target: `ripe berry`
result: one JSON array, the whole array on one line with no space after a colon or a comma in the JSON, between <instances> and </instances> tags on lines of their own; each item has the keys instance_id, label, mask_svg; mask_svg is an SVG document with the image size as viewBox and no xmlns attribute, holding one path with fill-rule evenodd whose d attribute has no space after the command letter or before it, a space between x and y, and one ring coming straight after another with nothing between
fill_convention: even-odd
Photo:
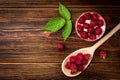
<instances>
[{"instance_id":1,"label":"ripe berry","mask_svg":"<svg viewBox=\"0 0 120 80\"><path fill-rule=\"evenodd\" d=\"M83 54L82 53L78 53L76 56L77 59L83 60Z\"/></svg>"},{"instance_id":2,"label":"ripe berry","mask_svg":"<svg viewBox=\"0 0 120 80\"><path fill-rule=\"evenodd\" d=\"M71 56L70 58L70 62L73 63L76 61L76 56Z\"/></svg>"},{"instance_id":3,"label":"ripe berry","mask_svg":"<svg viewBox=\"0 0 120 80\"><path fill-rule=\"evenodd\" d=\"M84 59L88 61L90 58L90 54L84 54Z\"/></svg>"},{"instance_id":4,"label":"ripe berry","mask_svg":"<svg viewBox=\"0 0 120 80\"><path fill-rule=\"evenodd\" d=\"M91 28L88 28L87 32L92 33L94 32L94 28L93 27L89 27Z\"/></svg>"},{"instance_id":5,"label":"ripe berry","mask_svg":"<svg viewBox=\"0 0 120 80\"><path fill-rule=\"evenodd\" d=\"M58 51L63 51L65 48L64 44L58 44L56 48Z\"/></svg>"},{"instance_id":6,"label":"ripe berry","mask_svg":"<svg viewBox=\"0 0 120 80\"><path fill-rule=\"evenodd\" d=\"M97 27L95 30L95 34L98 35L99 35L103 32L102 31L101 27Z\"/></svg>"},{"instance_id":7,"label":"ripe berry","mask_svg":"<svg viewBox=\"0 0 120 80\"><path fill-rule=\"evenodd\" d=\"M98 23L98 27L104 26L102 25L104 24L103 20L99 20Z\"/></svg>"},{"instance_id":8,"label":"ripe berry","mask_svg":"<svg viewBox=\"0 0 120 80\"><path fill-rule=\"evenodd\" d=\"M90 27L92 27L96 26L96 21L95 20L91 20L90 23Z\"/></svg>"},{"instance_id":9,"label":"ripe berry","mask_svg":"<svg viewBox=\"0 0 120 80\"><path fill-rule=\"evenodd\" d=\"M77 21L82 24L85 22L85 19L86 18L82 17Z\"/></svg>"},{"instance_id":10,"label":"ripe berry","mask_svg":"<svg viewBox=\"0 0 120 80\"><path fill-rule=\"evenodd\" d=\"M100 57L104 59L106 58L106 52L104 51L100 51Z\"/></svg>"},{"instance_id":11,"label":"ripe berry","mask_svg":"<svg viewBox=\"0 0 120 80\"><path fill-rule=\"evenodd\" d=\"M91 40L95 40L96 39L96 35L92 34L90 34L89 37Z\"/></svg>"},{"instance_id":12,"label":"ripe berry","mask_svg":"<svg viewBox=\"0 0 120 80\"><path fill-rule=\"evenodd\" d=\"M88 61L89 60L83 60L82 64L85 65L87 65Z\"/></svg>"},{"instance_id":13,"label":"ripe berry","mask_svg":"<svg viewBox=\"0 0 120 80\"><path fill-rule=\"evenodd\" d=\"M89 26L89 24L88 23L84 23L83 26L84 28L88 28Z\"/></svg>"},{"instance_id":14,"label":"ripe berry","mask_svg":"<svg viewBox=\"0 0 120 80\"><path fill-rule=\"evenodd\" d=\"M77 70L77 67L73 62L70 67L71 70Z\"/></svg>"},{"instance_id":15,"label":"ripe berry","mask_svg":"<svg viewBox=\"0 0 120 80\"><path fill-rule=\"evenodd\" d=\"M92 16L94 20L98 20L98 14L94 13L93 15L92 13Z\"/></svg>"},{"instance_id":16,"label":"ripe berry","mask_svg":"<svg viewBox=\"0 0 120 80\"><path fill-rule=\"evenodd\" d=\"M79 65L81 65L82 61L81 59L77 58L76 60L76 64Z\"/></svg>"},{"instance_id":17,"label":"ripe berry","mask_svg":"<svg viewBox=\"0 0 120 80\"><path fill-rule=\"evenodd\" d=\"M78 71L83 71L84 70L84 66L82 65L80 66L78 66Z\"/></svg>"},{"instance_id":18,"label":"ripe berry","mask_svg":"<svg viewBox=\"0 0 120 80\"><path fill-rule=\"evenodd\" d=\"M88 33L87 32L83 32L80 34L83 39L87 39L88 37Z\"/></svg>"},{"instance_id":19,"label":"ripe berry","mask_svg":"<svg viewBox=\"0 0 120 80\"><path fill-rule=\"evenodd\" d=\"M87 13L84 15L85 19L90 19L91 18L91 14L89 13Z\"/></svg>"},{"instance_id":20,"label":"ripe berry","mask_svg":"<svg viewBox=\"0 0 120 80\"><path fill-rule=\"evenodd\" d=\"M109 22L110 20L110 16L109 15L105 15L104 18L106 22Z\"/></svg>"},{"instance_id":21,"label":"ripe berry","mask_svg":"<svg viewBox=\"0 0 120 80\"><path fill-rule=\"evenodd\" d=\"M79 33L83 32L83 27L81 25L77 25L77 29Z\"/></svg>"},{"instance_id":22,"label":"ripe berry","mask_svg":"<svg viewBox=\"0 0 120 80\"><path fill-rule=\"evenodd\" d=\"M70 67L71 63L69 62L68 61L65 65L66 68L69 69L70 69Z\"/></svg>"}]
</instances>

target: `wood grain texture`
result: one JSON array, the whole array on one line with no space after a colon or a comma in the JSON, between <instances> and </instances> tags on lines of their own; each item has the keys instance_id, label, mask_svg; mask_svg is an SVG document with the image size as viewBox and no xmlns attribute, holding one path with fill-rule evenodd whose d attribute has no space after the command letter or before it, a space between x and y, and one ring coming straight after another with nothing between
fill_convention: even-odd
<instances>
[{"instance_id":1,"label":"wood grain texture","mask_svg":"<svg viewBox=\"0 0 120 80\"><path fill-rule=\"evenodd\" d=\"M61 64L64 58L72 52L80 48L91 46L98 41L92 42L87 42L82 40L77 36L75 32L74 25L73 26L73 31L71 35L67 41L63 42L63 39L61 35L61 31L60 31L56 33L52 33L42 30L43 26L46 24L49 19L53 17L60 16L58 12L58 0L0 0L0 80L120 80L120 30L114 35L95 51L95 54L91 64L89 66L82 74L78 76L73 78L69 78L64 75L61 70ZM99 13L103 15L108 14L111 16L111 21L107 23L107 28L105 34L106 34L114 27L120 22L120 1L116 0L112 1L106 0L89 0L91 1L85 0L61 0L61 2L65 4L69 9L71 11L73 24L75 24L75 22L78 16L82 13L88 11L94 11ZM66 50L61 52L56 51L56 46L58 43L64 43L66 47ZM107 58L104 60L99 57L99 54L100 50L105 50L107 54Z\"/></svg>"}]
</instances>

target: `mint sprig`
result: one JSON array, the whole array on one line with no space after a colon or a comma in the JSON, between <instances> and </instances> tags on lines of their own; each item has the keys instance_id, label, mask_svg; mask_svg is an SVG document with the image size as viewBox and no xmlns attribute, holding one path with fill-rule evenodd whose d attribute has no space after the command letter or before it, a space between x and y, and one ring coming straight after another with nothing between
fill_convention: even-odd
<instances>
[{"instance_id":1,"label":"mint sprig","mask_svg":"<svg viewBox=\"0 0 120 80\"><path fill-rule=\"evenodd\" d=\"M69 19L71 19L71 15L67 7L66 7L62 4L59 2L59 12L62 17L57 17L53 18L50 20L48 22L44 27L43 29L46 30L53 32L57 32L58 30L62 29L62 35L64 39L65 42L70 35L72 30L72 21Z\"/></svg>"}]
</instances>

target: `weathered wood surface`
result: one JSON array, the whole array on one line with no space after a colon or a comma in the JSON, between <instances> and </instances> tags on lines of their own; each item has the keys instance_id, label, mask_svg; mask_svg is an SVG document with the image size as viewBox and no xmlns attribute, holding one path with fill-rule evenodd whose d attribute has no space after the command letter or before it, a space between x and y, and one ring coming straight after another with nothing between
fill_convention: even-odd
<instances>
[{"instance_id":1,"label":"weathered wood surface","mask_svg":"<svg viewBox=\"0 0 120 80\"><path fill-rule=\"evenodd\" d=\"M51 17L59 16L58 11L58 0L0 0L0 80L120 80L120 31L119 31L102 45L102 46L97 49L95 53L94 58L91 63L87 70L85 70L82 74L78 76L73 78L69 78L64 75L61 70L61 63L65 57L75 50L84 47L92 46L95 42L87 42L82 40L77 36L75 32L74 25L73 26L73 31L69 39L65 42L63 42L63 39L61 35L61 31L52 34L42 30L43 27ZM95 11L103 15L108 14L112 16L112 20L108 23L107 24L107 29L106 33L107 33L120 22L120 2L116 0L117 1L99 0L97 1L93 0L87 1L89 0L61 0L61 2L67 6L71 12L72 14L72 20L74 24L76 20L79 15L84 12L89 11ZM64 43L66 46L66 50L61 52L56 51L56 45L59 43ZM104 49L107 53L107 58L104 60L99 57L99 51Z\"/></svg>"}]
</instances>

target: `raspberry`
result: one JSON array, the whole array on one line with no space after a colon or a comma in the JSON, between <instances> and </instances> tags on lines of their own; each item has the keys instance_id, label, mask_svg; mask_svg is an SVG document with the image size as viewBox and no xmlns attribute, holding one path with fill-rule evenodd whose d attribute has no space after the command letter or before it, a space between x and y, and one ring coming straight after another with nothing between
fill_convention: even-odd
<instances>
[{"instance_id":1,"label":"raspberry","mask_svg":"<svg viewBox=\"0 0 120 80\"><path fill-rule=\"evenodd\" d=\"M95 20L91 20L90 25L90 27L92 27L96 26L96 21Z\"/></svg>"},{"instance_id":2,"label":"raspberry","mask_svg":"<svg viewBox=\"0 0 120 80\"><path fill-rule=\"evenodd\" d=\"M76 74L77 72L77 70L71 70L71 74Z\"/></svg>"},{"instance_id":3,"label":"raspberry","mask_svg":"<svg viewBox=\"0 0 120 80\"><path fill-rule=\"evenodd\" d=\"M78 65L82 65L80 64L82 63L80 58L77 58L76 60L76 64Z\"/></svg>"},{"instance_id":4,"label":"raspberry","mask_svg":"<svg viewBox=\"0 0 120 80\"><path fill-rule=\"evenodd\" d=\"M103 20L99 20L98 23L98 27L104 26L102 25L104 24Z\"/></svg>"},{"instance_id":5,"label":"raspberry","mask_svg":"<svg viewBox=\"0 0 120 80\"><path fill-rule=\"evenodd\" d=\"M104 18L106 22L109 22L110 20L110 16L109 15L105 15Z\"/></svg>"},{"instance_id":6,"label":"raspberry","mask_svg":"<svg viewBox=\"0 0 120 80\"><path fill-rule=\"evenodd\" d=\"M88 37L88 33L87 32L83 32L80 34L83 39L87 39Z\"/></svg>"},{"instance_id":7,"label":"raspberry","mask_svg":"<svg viewBox=\"0 0 120 80\"><path fill-rule=\"evenodd\" d=\"M84 54L84 59L88 61L90 57L90 54Z\"/></svg>"},{"instance_id":8,"label":"raspberry","mask_svg":"<svg viewBox=\"0 0 120 80\"><path fill-rule=\"evenodd\" d=\"M77 67L73 62L70 67L71 70L77 70Z\"/></svg>"},{"instance_id":9,"label":"raspberry","mask_svg":"<svg viewBox=\"0 0 120 80\"><path fill-rule=\"evenodd\" d=\"M85 19L90 19L91 18L91 14L89 13L87 13L84 15Z\"/></svg>"},{"instance_id":10,"label":"raspberry","mask_svg":"<svg viewBox=\"0 0 120 80\"><path fill-rule=\"evenodd\" d=\"M104 59L106 58L106 52L104 51L100 51L100 57Z\"/></svg>"},{"instance_id":11,"label":"raspberry","mask_svg":"<svg viewBox=\"0 0 120 80\"><path fill-rule=\"evenodd\" d=\"M87 32L92 33L94 32L94 28L90 27L91 28L88 28Z\"/></svg>"},{"instance_id":12,"label":"raspberry","mask_svg":"<svg viewBox=\"0 0 120 80\"><path fill-rule=\"evenodd\" d=\"M89 24L85 23L83 25L84 28L88 28L89 26Z\"/></svg>"},{"instance_id":13,"label":"raspberry","mask_svg":"<svg viewBox=\"0 0 120 80\"><path fill-rule=\"evenodd\" d=\"M82 64L85 65L87 65L88 61L89 60L83 60Z\"/></svg>"},{"instance_id":14,"label":"raspberry","mask_svg":"<svg viewBox=\"0 0 120 80\"><path fill-rule=\"evenodd\" d=\"M96 39L96 35L92 34L90 34L89 37L91 40L95 40Z\"/></svg>"},{"instance_id":15,"label":"raspberry","mask_svg":"<svg viewBox=\"0 0 120 80\"><path fill-rule=\"evenodd\" d=\"M70 69L70 67L71 63L69 62L68 61L65 65L66 68L69 69Z\"/></svg>"},{"instance_id":16,"label":"raspberry","mask_svg":"<svg viewBox=\"0 0 120 80\"><path fill-rule=\"evenodd\" d=\"M84 70L84 66L82 65L80 66L78 66L78 71L83 71Z\"/></svg>"},{"instance_id":17,"label":"raspberry","mask_svg":"<svg viewBox=\"0 0 120 80\"><path fill-rule=\"evenodd\" d=\"M65 48L64 44L58 44L56 48L58 51L63 51Z\"/></svg>"},{"instance_id":18,"label":"raspberry","mask_svg":"<svg viewBox=\"0 0 120 80\"><path fill-rule=\"evenodd\" d=\"M99 35L103 32L102 31L101 27L97 27L95 30L95 34L98 35Z\"/></svg>"},{"instance_id":19,"label":"raspberry","mask_svg":"<svg viewBox=\"0 0 120 80\"><path fill-rule=\"evenodd\" d=\"M77 21L82 24L85 22L85 19L86 18L82 17Z\"/></svg>"},{"instance_id":20,"label":"raspberry","mask_svg":"<svg viewBox=\"0 0 120 80\"><path fill-rule=\"evenodd\" d=\"M83 32L83 29L81 25L77 25L77 29L79 33Z\"/></svg>"},{"instance_id":21,"label":"raspberry","mask_svg":"<svg viewBox=\"0 0 120 80\"><path fill-rule=\"evenodd\" d=\"M76 56L71 56L70 58L70 62L73 63L76 61Z\"/></svg>"},{"instance_id":22,"label":"raspberry","mask_svg":"<svg viewBox=\"0 0 120 80\"><path fill-rule=\"evenodd\" d=\"M83 54L81 53L79 53L76 55L77 59L83 60Z\"/></svg>"},{"instance_id":23,"label":"raspberry","mask_svg":"<svg viewBox=\"0 0 120 80\"><path fill-rule=\"evenodd\" d=\"M98 14L94 13L93 15L92 13L92 16L94 20L98 20Z\"/></svg>"}]
</instances>

